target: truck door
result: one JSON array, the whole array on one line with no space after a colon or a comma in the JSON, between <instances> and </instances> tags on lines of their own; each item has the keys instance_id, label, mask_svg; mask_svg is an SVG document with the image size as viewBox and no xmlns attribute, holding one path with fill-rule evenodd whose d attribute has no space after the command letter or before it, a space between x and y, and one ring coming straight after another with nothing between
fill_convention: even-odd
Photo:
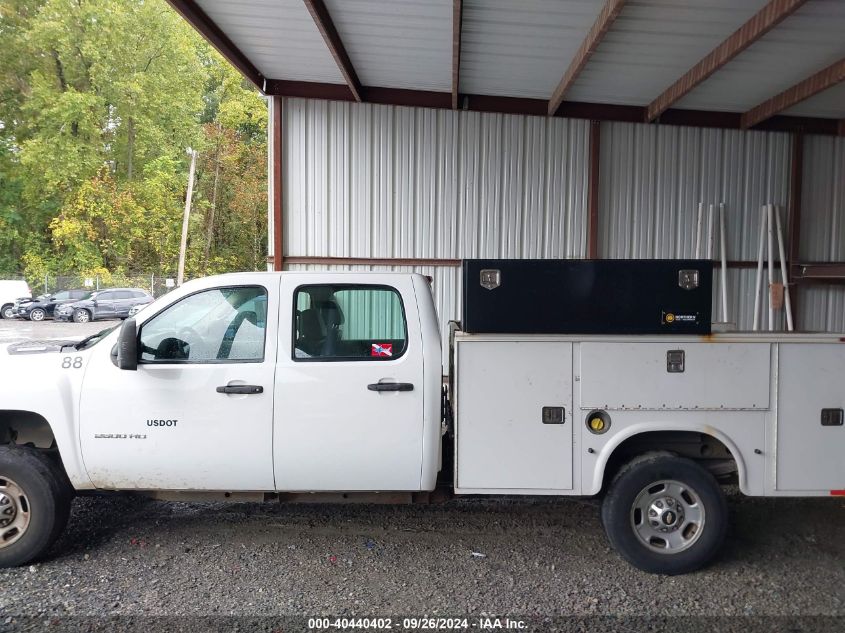
<instances>
[{"instance_id":1,"label":"truck door","mask_svg":"<svg viewBox=\"0 0 845 633\"><path fill-rule=\"evenodd\" d=\"M278 276L269 276L261 283L209 288L189 294L147 318L139 326L140 361L137 371L120 371L112 361L113 350L95 348L84 377L80 410L83 458L91 480L100 488L187 490L274 490L271 443L276 337L265 334L276 331L278 308Z\"/></svg>"},{"instance_id":2,"label":"truck door","mask_svg":"<svg viewBox=\"0 0 845 633\"><path fill-rule=\"evenodd\" d=\"M321 276L318 284L309 274L283 276L280 320L281 332L277 370L274 454L277 490L294 491L419 490L421 481L424 395L422 338L411 276L389 275L368 275L368 284L349 284L349 276Z\"/></svg>"}]
</instances>

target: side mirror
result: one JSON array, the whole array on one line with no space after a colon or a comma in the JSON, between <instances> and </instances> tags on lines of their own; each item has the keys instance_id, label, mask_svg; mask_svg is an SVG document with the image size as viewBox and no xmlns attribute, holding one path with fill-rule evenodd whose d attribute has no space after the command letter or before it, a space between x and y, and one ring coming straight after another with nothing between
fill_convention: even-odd
<instances>
[{"instance_id":1,"label":"side mirror","mask_svg":"<svg viewBox=\"0 0 845 633\"><path fill-rule=\"evenodd\" d=\"M138 362L138 333L135 319L127 319L122 323L117 345L117 365L120 370L137 370Z\"/></svg>"}]
</instances>

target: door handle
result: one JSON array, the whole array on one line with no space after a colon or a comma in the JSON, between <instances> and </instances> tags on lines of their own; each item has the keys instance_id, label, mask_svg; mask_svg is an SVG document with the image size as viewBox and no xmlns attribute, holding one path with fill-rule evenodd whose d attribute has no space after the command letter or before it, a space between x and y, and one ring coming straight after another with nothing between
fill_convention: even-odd
<instances>
[{"instance_id":1,"label":"door handle","mask_svg":"<svg viewBox=\"0 0 845 633\"><path fill-rule=\"evenodd\" d=\"M368 390L377 392L400 391L404 392L413 391L414 387L413 383L402 383L386 382L384 383L375 383L366 385Z\"/></svg>"},{"instance_id":2,"label":"door handle","mask_svg":"<svg viewBox=\"0 0 845 633\"><path fill-rule=\"evenodd\" d=\"M218 393L231 394L258 394L264 392L263 386L251 385L227 385L225 386L219 386L215 389Z\"/></svg>"}]
</instances>

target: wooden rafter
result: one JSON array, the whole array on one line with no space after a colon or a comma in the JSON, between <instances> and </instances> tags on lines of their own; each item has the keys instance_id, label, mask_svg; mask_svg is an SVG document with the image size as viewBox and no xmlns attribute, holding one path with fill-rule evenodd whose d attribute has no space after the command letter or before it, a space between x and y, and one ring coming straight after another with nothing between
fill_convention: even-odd
<instances>
[{"instance_id":1,"label":"wooden rafter","mask_svg":"<svg viewBox=\"0 0 845 633\"><path fill-rule=\"evenodd\" d=\"M362 102L362 87L351 61L326 7L323 0L303 0L329 49L351 92L355 101Z\"/></svg>"},{"instance_id":2,"label":"wooden rafter","mask_svg":"<svg viewBox=\"0 0 845 633\"><path fill-rule=\"evenodd\" d=\"M626 0L607 0L593 25L579 48L549 100L548 114L552 116L557 113L563 101L566 92L571 87L591 56L597 48L624 6Z\"/></svg>"},{"instance_id":3,"label":"wooden rafter","mask_svg":"<svg viewBox=\"0 0 845 633\"><path fill-rule=\"evenodd\" d=\"M845 57L837 62L818 72L744 113L741 118L741 127L745 129L751 127L845 80Z\"/></svg>"},{"instance_id":4,"label":"wooden rafter","mask_svg":"<svg viewBox=\"0 0 845 633\"><path fill-rule=\"evenodd\" d=\"M451 101L451 105L452 109L457 109L459 97L459 82L461 49L462 17L462 0L453 0L452 37Z\"/></svg>"},{"instance_id":5,"label":"wooden rafter","mask_svg":"<svg viewBox=\"0 0 845 633\"><path fill-rule=\"evenodd\" d=\"M647 106L647 120L652 121L662 113L759 39L804 4L808 0L772 0L745 23L653 101Z\"/></svg>"}]
</instances>

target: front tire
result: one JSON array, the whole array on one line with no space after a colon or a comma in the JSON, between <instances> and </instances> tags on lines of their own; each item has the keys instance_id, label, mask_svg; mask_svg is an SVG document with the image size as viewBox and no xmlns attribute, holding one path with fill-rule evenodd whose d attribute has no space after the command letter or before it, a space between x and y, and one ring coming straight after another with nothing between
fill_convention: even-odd
<instances>
[{"instance_id":1,"label":"front tire","mask_svg":"<svg viewBox=\"0 0 845 633\"><path fill-rule=\"evenodd\" d=\"M28 318L32 321L43 321L46 316L46 311L40 308L34 308L30 313Z\"/></svg>"},{"instance_id":2,"label":"front tire","mask_svg":"<svg viewBox=\"0 0 845 633\"><path fill-rule=\"evenodd\" d=\"M91 321L91 315L89 311L84 309L76 309L73 314L73 321L77 323L86 323Z\"/></svg>"},{"instance_id":3,"label":"front tire","mask_svg":"<svg viewBox=\"0 0 845 633\"><path fill-rule=\"evenodd\" d=\"M11 567L26 564L42 556L53 544L66 526L70 510L71 492L58 469L44 454L32 449L6 445L0 447L0 567Z\"/></svg>"},{"instance_id":4,"label":"front tire","mask_svg":"<svg viewBox=\"0 0 845 633\"><path fill-rule=\"evenodd\" d=\"M14 317L13 308L14 308L13 304L5 304L0 309L0 315L4 319L10 319Z\"/></svg>"},{"instance_id":5,"label":"front tire","mask_svg":"<svg viewBox=\"0 0 845 633\"><path fill-rule=\"evenodd\" d=\"M715 557L724 541L728 523L727 505L721 489L712 474L693 460L664 454L653 454L637 458L624 467L610 485L602 506L602 520L610 543L625 560L645 572L673 575L688 573L701 568Z\"/></svg>"}]
</instances>

